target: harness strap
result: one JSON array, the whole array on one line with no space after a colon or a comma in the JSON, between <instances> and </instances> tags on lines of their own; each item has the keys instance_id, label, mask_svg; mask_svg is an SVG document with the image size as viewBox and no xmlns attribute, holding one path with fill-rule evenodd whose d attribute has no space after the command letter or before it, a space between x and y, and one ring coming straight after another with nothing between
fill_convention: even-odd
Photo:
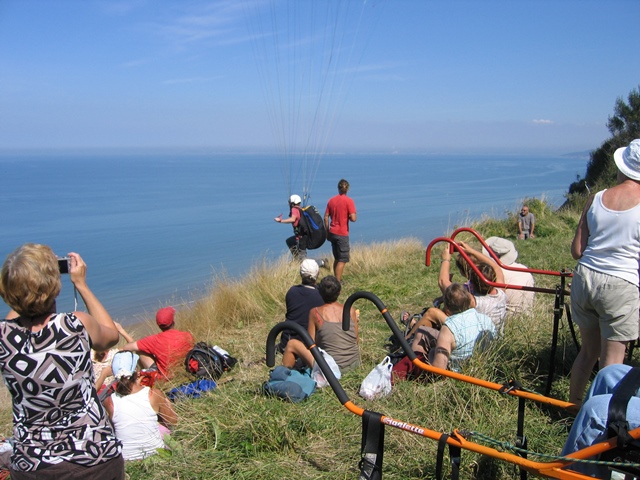
<instances>
[{"instance_id":1,"label":"harness strap","mask_svg":"<svg viewBox=\"0 0 640 480\"><path fill-rule=\"evenodd\" d=\"M461 460L461 447L453 445L449 445L449 453L451 465L451 480L459 480L459 472ZM442 434L438 442L438 446L436 462L436 473L435 478L438 480L442 480L442 471L443 465L444 449L450 436L449 434Z\"/></svg>"},{"instance_id":2,"label":"harness strap","mask_svg":"<svg viewBox=\"0 0 640 480\"><path fill-rule=\"evenodd\" d=\"M381 420L383 415L379 413L365 410L362 416L362 439L361 454L362 458L359 463L360 471L360 480L382 480L382 469L384 446L384 425Z\"/></svg>"},{"instance_id":3,"label":"harness strap","mask_svg":"<svg viewBox=\"0 0 640 480\"><path fill-rule=\"evenodd\" d=\"M620 449L626 447L634 440L629 434L629 425L626 416L628 402L636 393L640 385L640 368L635 367L630 369L618 384L610 400L608 409L607 430L608 438L612 438L617 437L617 445Z\"/></svg>"},{"instance_id":4,"label":"harness strap","mask_svg":"<svg viewBox=\"0 0 640 480\"><path fill-rule=\"evenodd\" d=\"M442 480L442 469L443 463L444 449L447 443L446 443L449 436L448 434L442 434L438 441L438 445L436 461L436 472L435 476L436 480Z\"/></svg>"},{"instance_id":5,"label":"harness strap","mask_svg":"<svg viewBox=\"0 0 640 480\"><path fill-rule=\"evenodd\" d=\"M522 396L521 396L519 399L518 414L516 442L516 446L524 450L520 454L523 458L527 458L528 439L524 433L525 400ZM520 470L520 480L527 480L527 471L521 467Z\"/></svg>"},{"instance_id":6,"label":"harness strap","mask_svg":"<svg viewBox=\"0 0 640 480\"><path fill-rule=\"evenodd\" d=\"M461 447L457 446L449 445L449 451L451 466L451 480L459 480L459 474L461 459Z\"/></svg>"}]
</instances>

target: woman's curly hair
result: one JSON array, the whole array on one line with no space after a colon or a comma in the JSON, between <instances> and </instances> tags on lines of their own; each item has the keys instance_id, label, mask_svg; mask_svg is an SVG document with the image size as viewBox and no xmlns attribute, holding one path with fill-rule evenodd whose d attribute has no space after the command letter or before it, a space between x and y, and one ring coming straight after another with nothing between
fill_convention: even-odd
<instances>
[{"instance_id":1,"label":"woman's curly hair","mask_svg":"<svg viewBox=\"0 0 640 480\"><path fill-rule=\"evenodd\" d=\"M38 244L28 243L19 247L7 256L0 272L0 295L6 303L22 317L31 318L49 313L54 313L55 307L55 301L61 289L61 280L57 257L49 246Z\"/></svg>"}]
</instances>

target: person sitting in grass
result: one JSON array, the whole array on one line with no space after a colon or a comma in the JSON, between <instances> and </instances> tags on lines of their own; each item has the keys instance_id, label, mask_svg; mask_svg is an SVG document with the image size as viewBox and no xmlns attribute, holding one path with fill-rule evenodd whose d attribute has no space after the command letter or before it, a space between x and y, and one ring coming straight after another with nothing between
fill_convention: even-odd
<instances>
[{"instance_id":1,"label":"person sitting in grass","mask_svg":"<svg viewBox=\"0 0 640 480\"><path fill-rule=\"evenodd\" d=\"M304 259L300 266L300 270L301 284L292 286L288 291L285 297L286 309L285 320L294 322L308 330L309 312L312 308L323 305L324 302L318 290L316 282L319 272L319 268L317 262L311 259ZM280 353L284 353L286 345L291 338L301 340L297 333L292 330L284 330L281 335L277 349Z\"/></svg>"},{"instance_id":2,"label":"person sitting in grass","mask_svg":"<svg viewBox=\"0 0 640 480\"><path fill-rule=\"evenodd\" d=\"M438 368L459 371L461 364L472 355L476 347L485 339L491 339L496 336L497 330L491 318L472 307L473 297L461 283L451 283L444 292L443 312L446 317L440 329L424 326L419 327L412 343L411 348L419 359ZM393 367L394 381L408 378L422 372L422 370L417 371L409 357L405 356Z\"/></svg>"},{"instance_id":3,"label":"person sitting in grass","mask_svg":"<svg viewBox=\"0 0 640 480\"><path fill-rule=\"evenodd\" d=\"M506 314L507 297L503 289L486 284L474 269L469 269L470 291L473 296L472 305L477 311L490 317L500 332L502 328ZM493 283L504 284L504 275L501 268L489 257L464 242L458 242L459 247L476 265L482 276ZM451 255L447 246L442 253L442 263L439 278L439 286L443 292L451 283L449 273Z\"/></svg>"},{"instance_id":4,"label":"person sitting in grass","mask_svg":"<svg viewBox=\"0 0 640 480\"><path fill-rule=\"evenodd\" d=\"M502 332L507 311L507 297L503 289L486 284L478 274L470 266L468 270L469 282L464 284L464 288L471 293L471 306L481 313L491 318L498 332ZM459 246L475 264L485 278L493 283L504 283L504 276L501 268L491 258L464 242L458 242ZM411 326L405 338L411 341L420 327L427 327L439 329L446 319L448 315L439 308L432 307L427 310L424 315ZM442 260L438 283L443 294L452 283L450 271L451 256L448 244L443 250L441 256ZM461 271L460 264L456 262Z\"/></svg>"},{"instance_id":5,"label":"person sitting in grass","mask_svg":"<svg viewBox=\"0 0 640 480\"><path fill-rule=\"evenodd\" d=\"M139 355L128 351L120 351L113 358L111 369L117 381L115 392L104 400L103 404L113 424L116 436L122 443L122 453L125 460L136 460L143 459L157 453L158 449L165 448L164 436L170 433L169 428L177 423L178 418L170 402L160 390L142 385L137 369Z\"/></svg>"},{"instance_id":6,"label":"person sitting in grass","mask_svg":"<svg viewBox=\"0 0 640 480\"><path fill-rule=\"evenodd\" d=\"M507 317L518 315L532 315L535 292L510 288L505 291L507 298ZM506 266L527 269L525 265L515 262L518 257L518 252L513 243L509 240L499 237L488 237L485 242L491 251L499 258L501 263ZM533 275L528 272L509 270L511 269L501 268L504 276L505 284L512 285L520 285L530 287L535 287L535 281ZM485 255L489 255L489 253L483 246L482 250Z\"/></svg>"},{"instance_id":7,"label":"person sitting in grass","mask_svg":"<svg viewBox=\"0 0 640 480\"><path fill-rule=\"evenodd\" d=\"M322 306L312 308L309 313L308 332L311 338L316 342L317 346L332 356L341 371L358 366L360 361L358 334L358 319L354 309L350 310L351 321L349 331L342 330L342 319L343 305L337 301L341 291L341 283L333 276L325 276L319 284L319 292L324 302ZM282 364L289 368L295 368L296 358L300 358L308 366L313 368L314 358L303 342L297 339L290 339L287 344L283 356Z\"/></svg>"},{"instance_id":8,"label":"person sitting in grass","mask_svg":"<svg viewBox=\"0 0 640 480\"><path fill-rule=\"evenodd\" d=\"M188 352L194 347L195 341L193 335L189 332L179 330L175 328L175 308L168 306L157 311L156 322L161 331L157 334L145 337L137 341L125 336L128 342L122 349L128 351L134 351L140 355L140 361L142 366L147 369L156 369L166 378L170 378L172 368L183 362Z\"/></svg>"}]
</instances>

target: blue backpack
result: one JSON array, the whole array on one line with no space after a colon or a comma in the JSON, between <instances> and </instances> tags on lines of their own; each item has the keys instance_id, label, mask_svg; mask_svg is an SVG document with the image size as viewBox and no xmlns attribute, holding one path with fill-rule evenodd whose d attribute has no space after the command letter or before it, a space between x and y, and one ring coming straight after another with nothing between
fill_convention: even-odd
<instances>
[{"instance_id":1,"label":"blue backpack","mask_svg":"<svg viewBox=\"0 0 640 480\"><path fill-rule=\"evenodd\" d=\"M263 384L263 390L265 394L274 396L297 403L309 397L316 390L316 383L308 372L303 373L297 370L292 370L283 366L279 366L271 371L269 380Z\"/></svg>"}]
</instances>

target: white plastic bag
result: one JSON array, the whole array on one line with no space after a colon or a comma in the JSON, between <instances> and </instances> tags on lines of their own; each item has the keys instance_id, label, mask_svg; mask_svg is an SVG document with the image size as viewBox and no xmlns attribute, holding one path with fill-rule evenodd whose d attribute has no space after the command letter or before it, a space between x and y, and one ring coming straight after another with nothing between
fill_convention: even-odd
<instances>
[{"instance_id":1,"label":"white plastic bag","mask_svg":"<svg viewBox=\"0 0 640 480\"><path fill-rule=\"evenodd\" d=\"M393 365L389 356L386 356L380 364L376 365L372 371L366 376L361 385L359 393L362 397L368 400L372 400L383 397L390 394L392 389L391 380L391 376Z\"/></svg>"},{"instance_id":2,"label":"white plastic bag","mask_svg":"<svg viewBox=\"0 0 640 480\"><path fill-rule=\"evenodd\" d=\"M330 368L334 375L338 381L341 377L341 373L339 368L332 356L322 349L318 347L318 351L321 352L326 362ZM323 373L318 366L318 362L314 362L314 365L312 371L312 377L316 382L318 389L329 385Z\"/></svg>"}]
</instances>

